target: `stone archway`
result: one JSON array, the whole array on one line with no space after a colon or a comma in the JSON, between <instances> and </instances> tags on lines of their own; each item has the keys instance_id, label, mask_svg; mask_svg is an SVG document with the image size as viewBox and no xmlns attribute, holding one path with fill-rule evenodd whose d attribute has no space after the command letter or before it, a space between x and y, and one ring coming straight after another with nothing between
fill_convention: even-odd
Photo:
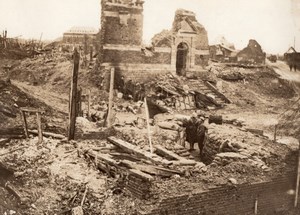
<instances>
[{"instance_id":1,"label":"stone archway","mask_svg":"<svg viewBox=\"0 0 300 215\"><path fill-rule=\"evenodd\" d=\"M176 74L181 76L185 76L186 75L186 71L188 58L189 48L187 44L183 42L182 42L177 46L176 63Z\"/></svg>"}]
</instances>

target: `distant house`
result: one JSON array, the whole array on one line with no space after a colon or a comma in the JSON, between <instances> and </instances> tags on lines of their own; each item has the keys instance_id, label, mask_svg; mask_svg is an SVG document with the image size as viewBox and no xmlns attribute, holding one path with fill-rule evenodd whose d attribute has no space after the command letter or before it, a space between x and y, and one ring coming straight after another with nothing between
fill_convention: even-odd
<instances>
[{"instance_id":1,"label":"distant house","mask_svg":"<svg viewBox=\"0 0 300 215\"><path fill-rule=\"evenodd\" d=\"M292 67L296 69L297 68L300 68L300 53L296 51L294 47L290 47L286 53L284 55L284 59L290 67Z\"/></svg>"},{"instance_id":2,"label":"distant house","mask_svg":"<svg viewBox=\"0 0 300 215\"><path fill-rule=\"evenodd\" d=\"M98 31L96 29L89 27L72 27L72 28L63 34L63 45L66 46L76 46L83 47L86 45L87 47L94 46L95 46L96 39Z\"/></svg>"},{"instance_id":3,"label":"distant house","mask_svg":"<svg viewBox=\"0 0 300 215\"><path fill-rule=\"evenodd\" d=\"M264 52L263 51L259 43L255 40L251 39L252 40L249 40L248 46L242 50L237 54L237 59L238 63L247 64L251 64L255 65L264 64L265 62L266 57L266 53Z\"/></svg>"},{"instance_id":4,"label":"distant house","mask_svg":"<svg viewBox=\"0 0 300 215\"><path fill-rule=\"evenodd\" d=\"M214 61L223 62L232 62L236 61L236 56L237 52L233 44L228 42L224 37L219 37L221 38L216 39L214 43L209 47L210 55L210 59Z\"/></svg>"}]
</instances>

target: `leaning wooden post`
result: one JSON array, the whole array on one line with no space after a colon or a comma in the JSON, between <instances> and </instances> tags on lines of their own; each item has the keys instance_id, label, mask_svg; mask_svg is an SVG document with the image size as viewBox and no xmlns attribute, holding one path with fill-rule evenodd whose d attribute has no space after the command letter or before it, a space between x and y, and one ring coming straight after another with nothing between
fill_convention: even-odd
<instances>
[{"instance_id":1,"label":"leaning wooden post","mask_svg":"<svg viewBox=\"0 0 300 215\"><path fill-rule=\"evenodd\" d=\"M70 99L69 118L68 136L68 140L74 140L75 136L75 131L76 117L77 113L76 115L77 88L78 76L79 65L79 61L80 57L78 52L76 48L75 48L73 56L74 62L73 72L72 77L71 88Z\"/></svg>"},{"instance_id":2,"label":"leaning wooden post","mask_svg":"<svg viewBox=\"0 0 300 215\"><path fill-rule=\"evenodd\" d=\"M114 90L113 92L114 86L114 80L115 72L115 68L111 68L110 82L109 99L108 109L107 122L107 127L111 127L112 125L112 110L113 96Z\"/></svg>"},{"instance_id":3,"label":"leaning wooden post","mask_svg":"<svg viewBox=\"0 0 300 215\"><path fill-rule=\"evenodd\" d=\"M254 215L257 215L258 213L258 198L256 198L255 201L254 211Z\"/></svg>"},{"instance_id":4,"label":"leaning wooden post","mask_svg":"<svg viewBox=\"0 0 300 215\"><path fill-rule=\"evenodd\" d=\"M28 128L27 122L26 115L25 111L22 110L20 111L23 119L24 131L26 139L30 138L29 137Z\"/></svg>"},{"instance_id":5,"label":"leaning wooden post","mask_svg":"<svg viewBox=\"0 0 300 215\"><path fill-rule=\"evenodd\" d=\"M91 103L91 91L89 88L88 97L88 119L92 118L91 117L90 109Z\"/></svg>"},{"instance_id":6,"label":"leaning wooden post","mask_svg":"<svg viewBox=\"0 0 300 215\"><path fill-rule=\"evenodd\" d=\"M296 208L298 204L299 187L300 175L300 146L299 144L298 151L299 151L298 154L298 166L297 171L296 186L295 194L294 207ZM300 144L300 141L299 142Z\"/></svg>"},{"instance_id":7,"label":"leaning wooden post","mask_svg":"<svg viewBox=\"0 0 300 215\"><path fill-rule=\"evenodd\" d=\"M274 136L274 140L272 141L276 142L277 134L277 128L278 124L275 125Z\"/></svg>"},{"instance_id":8,"label":"leaning wooden post","mask_svg":"<svg viewBox=\"0 0 300 215\"><path fill-rule=\"evenodd\" d=\"M82 89L80 88L79 87L76 101L77 103L76 107L77 107L76 111L76 115L77 117L81 117L82 115Z\"/></svg>"},{"instance_id":9,"label":"leaning wooden post","mask_svg":"<svg viewBox=\"0 0 300 215\"><path fill-rule=\"evenodd\" d=\"M7 30L5 30L4 33L4 47L6 50L7 46Z\"/></svg>"},{"instance_id":10,"label":"leaning wooden post","mask_svg":"<svg viewBox=\"0 0 300 215\"><path fill-rule=\"evenodd\" d=\"M153 153L153 149L151 137L150 125L149 120L149 112L147 102L146 96L144 99L145 107L146 116L147 126L148 136L150 151L152 155Z\"/></svg>"},{"instance_id":11,"label":"leaning wooden post","mask_svg":"<svg viewBox=\"0 0 300 215\"><path fill-rule=\"evenodd\" d=\"M41 118L41 114L38 110L38 112L36 112L37 119L38 131L38 142L40 145L43 141L42 129Z\"/></svg>"}]
</instances>

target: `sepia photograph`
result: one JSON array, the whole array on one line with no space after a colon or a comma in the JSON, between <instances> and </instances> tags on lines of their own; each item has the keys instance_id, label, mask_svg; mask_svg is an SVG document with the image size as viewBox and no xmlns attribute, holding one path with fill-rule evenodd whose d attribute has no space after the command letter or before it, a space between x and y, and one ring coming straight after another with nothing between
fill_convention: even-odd
<instances>
[{"instance_id":1,"label":"sepia photograph","mask_svg":"<svg viewBox=\"0 0 300 215\"><path fill-rule=\"evenodd\" d=\"M0 215L300 215L300 0L50 0L0 0Z\"/></svg>"}]
</instances>

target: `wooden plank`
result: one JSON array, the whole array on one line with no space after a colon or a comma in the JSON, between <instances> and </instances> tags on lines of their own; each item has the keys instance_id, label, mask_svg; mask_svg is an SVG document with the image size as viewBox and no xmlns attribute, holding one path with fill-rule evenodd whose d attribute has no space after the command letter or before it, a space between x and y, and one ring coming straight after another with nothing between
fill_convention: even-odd
<instances>
[{"instance_id":1,"label":"wooden plank","mask_svg":"<svg viewBox=\"0 0 300 215\"><path fill-rule=\"evenodd\" d=\"M41 120L41 113L37 112L36 114L37 118L38 132L38 137L39 143L40 145L43 141L42 127Z\"/></svg>"},{"instance_id":2,"label":"wooden plank","mask_svg":"<svg viewBox=\"0 0 300 215\"><path fill-rule=\"evenodd\" d=\"M169 177L175 174L179 174L180 172L173 173L175 172L171 171L167 171L167 169L161 168L162 169L157 169L156 167L149 165L142 164L138 164L134 162L126 160L122 160L121 163L121 165L123 165L131 169L134 169L139 170L143 172L148 174L161 176L165 177Z\"/></svg>"},{"instance_id":3,"label":"wooden plank","mask_svg":"<svg viewBox=\"0 0 300 215\"><path fill-rule=\"evenodd\" d=\"M25 112L32 113L38 113L36 112L41 113L45 113L45 111L40 109L32 108L21 107L20 110Z\"/></svg>"},{"instance_id":4,"label":"wooden plank","mask_svg":"<svg viewBox=\"0 0 300 215\"><path fill-rule=\"evenodd\" d=\"M91 113L90 109L91 105L91 91L89 88L88 95L88 119L91 119Z\"/></svg>"},{"instance_id":5,"label":"wooden plank","mask_svg":"<svg viewBox=\"0 0 300 215\"><path fill-rule=\"evenodd\" d=\"M3 139L0 138L0 147L1 147L10 142L10 139L7 138Z\"/></svg>"},{"instance_id":6,"label":"wooden plank","mask_svg":"<svg viewBox=\"0 0 300 215\"><path fill-rule=\"evenodd\" d=\"M46 137L51 137L57 139L65 139L66 137L62 135L49 132L44 132L46 131L42 132L42 135ZM33 134L38 135L38 130L28 130L29 133Z\"/></svg>"},{"instance_id":7,"label":"wooden plank","mask_svg":"<svg viewBox=\"0 0 300 215\"><path fill-rule=\"evenodd\" d=\"M164 86L160 85L158 85L159 89L160 87L162 91L164 91L169 94L176 96L182 96L180 94L174 91L169 89Z\"/></svg>"},{"instance_id":8,"label":"wooden plank","mask_svg":"<svg viewBox=\"0 0 300 215\"><path fill-rule=\"evenodd\" d=\"M179 160L183 157L181 157L175 153L164 148L165 147L159 146L155 146L155 148L157 152L157 153L161 154L165 156L167 156L175 160Z\"/></svg>"},{"instance_id":9,"label":"wooden plank","mask_svg":"<svg viewBox=\"0 0 300 215\"><path fill-rule=\"evenodd\" d=\"M297 208L298 202L299 189L300 175L300 146L299 144L298 151L298 159L297 170L296 185L295 192L294 207Z\"/></svg>"},{"instance_id":10,"label":"wooden plank","mask_svg":"<svg viewBox=\"0 0 300 215\"><path fill-rule=\"evenodd\" d=\"M207 81L205 82L206 86L208 86L210 90L211 90L217 95L221 98L227 103L232 103L231 100L230 100L222 93L215 88L212 84Z\"/></svg>"},{"instance_id":11,"label":"wooden plank","mask_svg":"<svg viewBox=\"0 0 300 215\"><path fill-rule=\"evenodd\" d=\"M155 179L150 175L142 172L142 171L134 169L130 169L129 172L130 173L132 174L140 177L147 181L152 181Z\"/></svg>"},{"instance_id":12,"label":"wooden plank","mask_svg":"<svg viewBox=\"0 0 300 215\"><path fill-rule=\"evenodd\" d=\"M88 155L106 163L109 165L116 167L118 169L123 170L125 169L120 166L120 162L119 162L115 160L109 155L108 154L96 153L90 150L90 151L87 152ZM137 175L145 180L150 181L154 180L154 179L151 175L144 173L139 170L135 169L130 169L129 172L133 174ZM106 169L108 168L103 168L107 171L110 171ZM99 164L99 162L96 163Z\"/></svg>"},{"instance_id":13,"label":"wooden plank","mask_svg":"<svg viewBox=\"0 0 300 215\"><path fill-rule=\"evenodd\" d=\"M144 101L145 109L146 117L147 127L148 139L150 151L151 154L153 154L153 149L151 137L150 125L149 120L149 111L147 103L147 99L145 96Z\"/></svg>"},{"instance_id":14,"label":"wooden plank","mask_svg":"<svg viewBox=\"0 0 300 215\"><path fill-rule=\"evenodd\" d=\"M21 110L21 113L23 121L24 131L26 139L30 138L29 137L28 131L28 127L27 123L26 116L25 112Z\"/></svg>"},{"instance_id":15,"label":"wooden plank","mask_svg":"<svg viewBox=\"0 0 300 215\"><path fill-rule=\"evenodd\" d=\"M78 73L79 67L79 61L80 57L78 52L76 48L75 48L73 56L74 62L72 78L71 87L70 97L70 101L69 106L70 104L69 111L68 136L68 140L74 140L75 136L76 117L76 110L77 92Z\"/></svg>"},{"instance_id":16,"label":"wooden plank","mask_svg":"<svg viewBox=\"0 0 300 215\"><path fill-rule=\"evenodd\" d=\"M114 85L115 69L116 68L111 68L110 81L109 99L108 110L107 120L106 125L107 127L111 127L112 125L112 109L113 101Z\"/></svg>"},{"instance_id":17,"label":"wooden plank","mask_svg":"<svg viewBox=\"0 0 300 215\"><path fill-rule=\"evenodd\" d=\"M173 163L155 154L151 154L150 152L145 151L141 149L137 146L135 146L125 141L119 139L113 136L107 138L109 142L121 148L125 151L136 155L140 157L144 158L151 161L156 164L160 164L169 165Z\"/></svg>"},{"instance_id":18,"label":"wooden plank","mask_svg":"<svg viewBox=\"0 0 300 215\"><path fill-rule=\"evenodd\" d=\"M25 136L23 135L10 135L0 134L0 138L15 139L24 139Z\"/></svg>"},{"instance_id":19,"label":"wooden plank","mask_svg":"<svg viewBox=\"0 0 300 215\"><path fill-rule=\"evenodd\" d=\"M112 158L113 157L107 154L97 153L91 150L90 150L86 153L90 156L94 158L98 157L96 158L99 160L101 160L110 165L117 167L119 167L119 162L118 162Z\"/></svg>"},{"instance_id":20,"label":"wooden plank","mask_svg":"<svg viewBox=\"0 0 300 215\"><path fill-rule=\"evenodd\" d=\"M168 157L170 157L175 160L177 160L172 163L175 165L195 165L197 162L193 160L189 160L185 158L180 156L175 153L164 148L160 146L156 146L155 148L157 152L157 153L162 154Z\"/></svg>"}]
</instances>

